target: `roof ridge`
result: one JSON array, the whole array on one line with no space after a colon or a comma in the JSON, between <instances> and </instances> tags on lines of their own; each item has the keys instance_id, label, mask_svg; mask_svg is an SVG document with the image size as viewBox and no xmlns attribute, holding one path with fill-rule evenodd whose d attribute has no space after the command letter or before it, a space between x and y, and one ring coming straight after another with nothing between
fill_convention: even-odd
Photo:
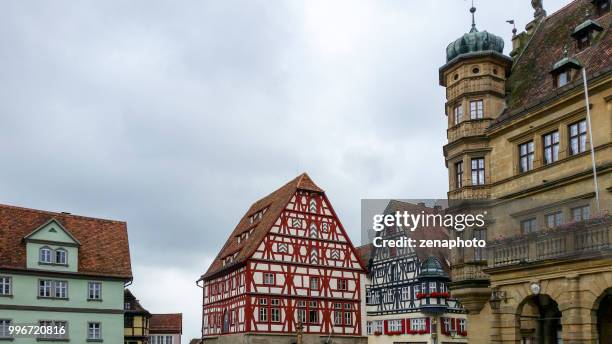
<instances>
[{"instance_id":1,"label":"roof ridge","mask_svg":"<svg viewBox=\"0 0 612 344\"><path fill-rule=\"evenodd\" d=\"M126 221L109 219L80 215L73 214L65 212L59 212L47 210L43 210L31 208L20 206L5 204L0 204L0 209L5 208L26 211L34 213L42 214L46 214L58 216L69 217L87 220L104 221L104 222L119 223L125 224L128 222Z\"/></svg>"}]
</instances>

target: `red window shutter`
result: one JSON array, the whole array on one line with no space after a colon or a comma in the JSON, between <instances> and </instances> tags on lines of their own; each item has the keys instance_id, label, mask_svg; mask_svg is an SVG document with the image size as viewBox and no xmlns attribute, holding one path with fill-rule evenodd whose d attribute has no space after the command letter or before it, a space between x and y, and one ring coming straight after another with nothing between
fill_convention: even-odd
<instances>
[{"instance_id":1,"label":"red window shutter","mask_svg":"<svg viewBox=\"0 0 612 344\"><path fill-rule=\"evenodd\" d=\"M388 334L388 320L384 320L384 334Z\"/></svg>"},{"instance_id":2,"label":"red window shutter","mask_svg":"<svg viewBox=\"0 0 612 344\"><path fill-rule=\"evenodd\" d=\"M452 318L451 321L451 325L452 329L457 330L458 328L458 322L457 324L458 319L454 318Z\"/></svg>"},{"instance_id":3,"label":"red window shutter","mask_svg":"<svg viewBox=\"0 0 612 344\"><path fill-rule=\"evenodd\" d=\"M430 319L428 316L425 320L426 326L426 333L430 333L431 331L430 323Z\"/></svg>"}]
</instances>

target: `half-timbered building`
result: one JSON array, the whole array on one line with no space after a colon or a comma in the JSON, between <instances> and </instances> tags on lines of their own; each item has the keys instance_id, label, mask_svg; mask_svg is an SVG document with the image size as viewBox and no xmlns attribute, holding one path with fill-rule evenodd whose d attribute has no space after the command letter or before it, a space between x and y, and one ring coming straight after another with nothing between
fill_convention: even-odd
<instances>
[{"instance_id":1,"label":"half-timbered building","mask_svg":"<svg viewBox=\"0 0 612 344\"><path fill-rule=\"evenodd\" d=\"M242 218L207 271L198 281L203 290L203 309L202 334L205 342L232 342L237 337L264 337L277 343L293 343L297 325L302 325L305 341L308 337L316 342L353 343L365 342L366 338L362 334L362 284L365 271L356 251L323 190L316 185L307 174L302 174L276 191L254 203Z\"/></svg>"},{"instance_id":2,"label":"half-timbered building","mask_svg":"<svg viewBox=\"0 0 612 344\"><path fill-rule=\"evenodd\" d=\"M420 240L449 240L446 228L433 226L423 227L412 232L396 226L390 226L383 229L378 236L385 240L395 240L403 238L415 239L417 247L374 247L372 243L358 248L362 261L367 262L368 273L366 281L366 333L369 337L369 344L396 343L432 344L443 343L467 343L467 335L464 310L459 302L451 296L448 286L450 282L449 271L448 248L419 248ZM410 214L429 214L442 211L441 208L429 208L421 204L414 204L392 200L383 213L393 214L406 212Z\"/></svg>"}]
</instances>

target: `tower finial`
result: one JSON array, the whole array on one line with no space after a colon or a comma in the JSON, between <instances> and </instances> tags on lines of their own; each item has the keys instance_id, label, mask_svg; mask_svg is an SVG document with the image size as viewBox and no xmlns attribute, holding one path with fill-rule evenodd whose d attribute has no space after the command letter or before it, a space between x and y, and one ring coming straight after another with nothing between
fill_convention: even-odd
<instances>
[{"instance_id":1,"label":"tower finial","mask_svg":"<svg viewBox=\"0 0 612 344\"><path fill-rule=\"evenodd\" d=\"M475 18L476 7L474 5L474 1L472 0L472 5L470 9L470 12L472 16L472 24L470 32L477 32L478 30L476 29Z\"/></svg>"}]
</instances>

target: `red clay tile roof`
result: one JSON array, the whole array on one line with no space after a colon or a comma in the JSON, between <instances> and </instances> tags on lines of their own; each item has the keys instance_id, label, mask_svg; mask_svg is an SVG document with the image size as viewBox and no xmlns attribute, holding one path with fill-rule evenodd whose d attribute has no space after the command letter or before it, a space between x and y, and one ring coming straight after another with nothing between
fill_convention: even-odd
<instances>
[{"instance_id":1,"label":"red clay tile roof","mask_svg":"<svg viewBox=\"0 0 612 344\"><path fill-rule=\"evenodd\" d=\"M369 266L369 261L372 256L372 254L374 247L372 243L355 248L363 264L366 268L366 270Z\"/></svg>"},{"instance_id":2,"label":"red clay tile roof","mask_svg":"<svg viewBox=\"0 0 612 344\"><path fill-rule=\"evenodd\" d=\"M175 314L152 314L150 321L150 334L160 334L171 333L182 334L182 313L177 313Z\"/></svg>"},{"instance_id":3,"label":"red clay tile roof","mask_svg":"<svg viewBox=\"0 0 612 344\"><path fill-rule=\"evenodd\" d=\"M558 96L577 87L582 87L582 76L570 84L560 88L555 88L551 72L553 65L563 57L563 49L566 44L569 50L569 56L577 59L586 69L588 79L592 79L600 75L612 72L612 37L610 33L610 26L612 22L612 14L609 12L596 19L595 10L590 0L575 0L555 13L545 18L535 30L529 42L520 54L516 56L512 71L507 83L508 91L507 100L507 110L497 119L496 123L502 122L535 106L554 99ZM570 36L573 30L586 20L585 14L588 7L590 9L591 19L595 19L604 29L592 42L591 46L582 51L578 51L575 39Z\"/></svg>"},{"instance_id":4,"label":"red clay tile roof","mask_svg":"<svg viewBox=\"0 0 612 344\"><path fill-rule=\"evenodd\" d=\"M235 228L225 244L207 271L202 277L202 279L211 279L220 272L226 270L242 265L254 252L259 244L267 234L293 195L298 190L304 190L323 193L324 191L316 185L306 173L303 173L277 190L265 197L253 203ZM248 240L244 240L239 243L236 237L250 228L254 229ZM248 217L264 209L267 209L262 218L251 224ZM238 251L238 255L233 262L223 266L222 259Z\"/></svg>"},{"instance_id":5,"label":"red clay tile roof","mask_svg":"<svg viewBox=\"0 0 612 344\"><path fill-rule=\"evenodd\" d=\"M80 244L79 248L78 273L103 277L114 277L128 280L132 279L130 254L128 242L127 226L124 222L92 218L68 214L37 210L5 205L0 205L0 269L26 270L26 246L23 240L24 237L50 220L55 219L73 235Z\"/></svg>"}]
</instances>

